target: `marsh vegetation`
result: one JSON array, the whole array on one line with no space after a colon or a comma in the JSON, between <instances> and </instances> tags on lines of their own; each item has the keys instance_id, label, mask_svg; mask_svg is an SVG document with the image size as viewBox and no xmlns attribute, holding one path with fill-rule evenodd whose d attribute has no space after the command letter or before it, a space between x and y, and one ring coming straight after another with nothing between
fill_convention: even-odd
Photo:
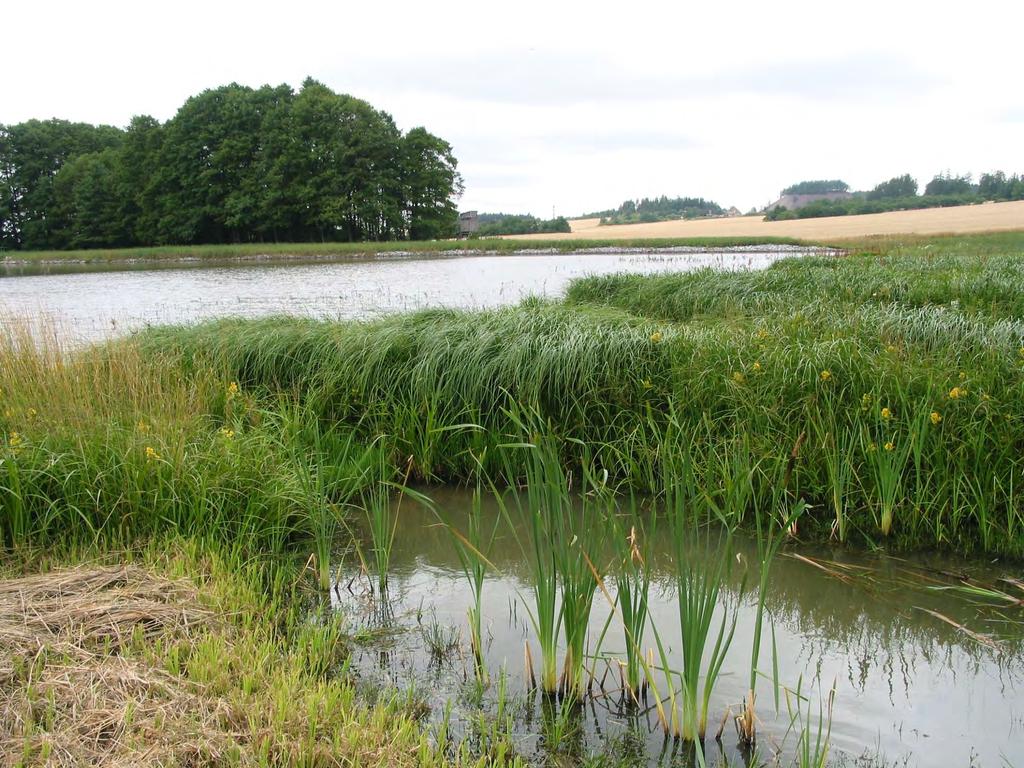
<instances>
[{"instance_id":1,"label":"marsh vegetation","mask_svg":"<svg viewBox=\"0 0 1024 768\"><path fill-rule=\"evenodd\" d=\"M854 555L865 550L901 557L926 549L949 564L911 569L918 594L905 606L930 628L877 650L890 683L907 653L941 653L966 665L986 655L1012 687L1019 682L1021 585L1012 566L1024 555L1024 505L1020 495L1024 432L1024 272L1020 234L885 245L871 252L786 259L760 271L598 276L575 281L564 300L531 299L492 310L433 309L363 321L340 322L283 316L157 328L70 354L15 323L5 325L0 353L0 509L9 569L26 569L44 549L67 561L89 552L150 552L170 540L243 564L246 588L269 595L273 605L252 620L289 654L340 643L340 615L365 607L373 622L350 621L351 642L398 666L409 573L401 553L403 536L441 535L468 597L449 626L419 621L432 664L465 669L469 707L433 701L421 712L414 691L356 705L351 670L339 656L308 651L321 673L293 684L307 691L309 738L283 746L273 762L327 763L331 749L355 749L321 713L311 686L369 711L375 735L410 726L385 714L399 710L430 718L414 748L423 760L591 759L658 761L659 749L630 729L597 741L580 715L615 695L617 720L649 723L668 746L661 758L710 760L718 735L729 745L720 759L822 765L832 753L832 721L846 704L832 678L801 676L835 651L823 647L796 665L792 638L855 632L839 624L780 633L780 622L801 623L816 609L787 614L780 562L846 588L884 583ZM44 762L44 721L22 731L27 763ZM1016 756L1011 726L980 745L993 760ZM857 754L875 743L871 735L843 727L841 754ZM444 504L442 486L471 488L472 503L455 510ZM514 637L517 648L497 656L487 651L498 632ZM966 556L984 556L991 567L975 573ZM494 623L502 611L513 617L507 630ZM516 740L524 733L536 736L535 750Z\"/></svg>"}]
</instances>

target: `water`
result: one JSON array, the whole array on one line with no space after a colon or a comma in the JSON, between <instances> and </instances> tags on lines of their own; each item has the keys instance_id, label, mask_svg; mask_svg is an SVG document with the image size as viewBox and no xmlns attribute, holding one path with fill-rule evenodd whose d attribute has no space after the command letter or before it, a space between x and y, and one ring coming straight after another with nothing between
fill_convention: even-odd
<instances>
[{"instance_id":1,"label":"water","mask_svg":"<svg viewBox=\"0 0 1024 768\"><path fill-rule=\"evenodd\" d=\"M528 295L559 297L570 280L581 276L617 272L649 273L691 270L707 266L725 269L761 269L782 256L806 254L807 250L777 245L722 251L688 250L653 254L608 251L574 254L489 255L465 257L395 257L337 262L262 261L258 263L101 265L4 266L0 262L0 313L30 319L58 328L67 341L96 341L150 325L195 322L229 316L256 317L282 313L331 318L358 318L427 307L492 307L516 303Z\"/></svg>"},{"instance_id":2,"label":"water","mask_svg":"<svg viewBox=\"0 0 1024 768\"><path fill-rule=\"evenodd\" d=\"M1024 766L1024 606L999 609L935 587L953 585L966 575L994 585L1013 571L935 556L903 559L820 547L795 550L844 577L840 578L786 552L775 561L767 604L775 623L780 683L794 689L802 678L815 717L834 683L836 692L832 729L833 762L862 765L955 766ZM356 625L374 630L353 654L353 669L366 684L417 690L436 721L453 700L452 729L465 733L475 708L465 615L472 599L450 539L433 514L405 499L392 555L390 612L385 615L366 592L366 579L350 568L343 570L335 600ZM524 754L544 757L545 706L525 692L524 642L530 641L536 666L541 658L526 611L532 600L528 562L511 530L503 526L490 557L500 573L488 578L484 590L485 659L493 678L504 668L516 715L513 740ZM636 764L667 764L663 735L654 713L629 718L619 705L617 673L611 672L582 709L579 737L567 747L571 758L631 743ZM749 593L741 602L735 639L714 694L709 725L709 752L719 754L711 737L728 706L737 714L747 686L755 604ZM678 618L668 551L658 552L650 610L667 644L672 667L680 668ZM780 716L775 715L771 681L763 678L758 687L759 745L765 763L781 747L781 764L789 765L796 736L785 737L789 720L784 697ZM434 623L462 634L459 649L440 660L430 655L423 633ZM430 495L452 520L465 520L471 496L456 490L430 490ZM590 637L595 644L611 609L599 591L595 598ZM621 624L613 620L601 652L624 659ZM724 753L732 765L742 765L731 725L724 732ZM766 628L760 668L771 674L770 634ZM740 576L734 574L725 593L734 601ZM484 710L494 712L494 685L484 697ZM962 630L923 610L934 610L967 628ZM747 559L755 556L751 541L738 544ZM497 520L495 505L485 505L485 514ZM595 674L600 681L607 666L598 661ZM654 644L650 631L644 644Z\"/></svg>"}]
</instances>

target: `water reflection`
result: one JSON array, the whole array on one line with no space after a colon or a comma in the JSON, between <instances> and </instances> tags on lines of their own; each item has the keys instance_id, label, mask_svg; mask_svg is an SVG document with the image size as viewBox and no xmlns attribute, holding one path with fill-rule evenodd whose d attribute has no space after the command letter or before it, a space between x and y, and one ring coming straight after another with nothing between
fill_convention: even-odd
<instances>
[{"instance_id":1,"label":"water reflection","mask_svg":"<svg viewBox=\"0 0 1024 768\"><path fill-rule=\"evenodd\" d=\"M932 587L958 583L946 574L967 574L993 582L1006 573L1000 569L936 557L904 558L860 554L824 547L804 547L776 559L767 604L779 653L779 682L793 688L800 680L813 691L813 712L835 682L837 694L832 734L833 749L852 757L877 749L889 759L920 766L999 765L1024 759L1024 740L1021 733L1020 688L1024 673L1024 638L1019 624L1007 624L998 610ZM591 695L573 717L551 711L551 702L526 695L524 644L533 638L527 614L530 599L529 568L510 530L500 532L491 558L498 572L484 587L484 656L494 680L504 671L519 714L512 726L516 744L527 753L544 748L554 728L564 730L557 752L581 755L600 749L625 750L640 764L687 764L682 745L664 741L651 699L640 708L623 700L616 657L624 656L621 629L613 620L601 646L602 658L592 660ZM475 677L464 620L472 598L448 534L424 509L405 504L392 556L395 622L406 630L389 638L386 659L372 642L355 654L354 666L366 680L419 690L436 718L449 698L459 702L452 716L452 729L468 734L474 709L464 703ZM755 608L754 596L746 595L740 602L736 638L713 698L713 718L738 709L745 692ZM650 609L674 668L678 668L678 618L666 548L657 553ZM770 680L758 689L762 760L778 746L787 752L795 746L785 705L775 714ZM464 636L462 646L439 664L430 655L418 626L457 626ZM437 503L455 518L469 510L470 494L441 489L429 491ZM590 637L595 644L612 611L598 593L593 614ZM732 727L726 724L722 749L733 765L744 761ZM731 574L727 598L736 601L741 572ZM762 648L762 670L770 673L770 638ZM756 554L754 543L740 541L739 550L748 560ZM981 642L969 633L999 633L994 644ZM339 602L359 622L362 615L349 599ZM478 706L495 707L494 684ZM709 746L719 725L709 722ZM495 506L484 504L488 514L497 515ZM962 628L934 616L930 609Z\"/></svg>"}]
</instances>

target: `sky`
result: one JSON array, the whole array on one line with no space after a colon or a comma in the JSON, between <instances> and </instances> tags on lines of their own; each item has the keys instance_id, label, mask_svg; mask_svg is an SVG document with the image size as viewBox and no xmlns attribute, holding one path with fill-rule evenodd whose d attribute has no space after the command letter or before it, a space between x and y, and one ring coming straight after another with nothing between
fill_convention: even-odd
<instances>
[{"instance_id":1,"label":"sky","mask_svg":"<svg viewBox=\"0 0 1024 768\"><path fill-rule=\"evenodd\" d=\"M459 209L574 216L645 196L702 196L745 211L772 201L783 187L802 179L841 178L858 190L909 172L923 185L937 173L1024 172L1024 66L1019 54L1024 5L1020 0L958 2L901 0L730 2L575 2L520 0L516 2L359 2L113 2L8 2L2 12L7 73L0 85L0 124L47 117L125 126L135 113L167 120L189 96L232 81L252 86L286 83L298 88L307 75L390 113L403 130L422 125L451 143L466 185Z\"/></svg>"}]
</instances>

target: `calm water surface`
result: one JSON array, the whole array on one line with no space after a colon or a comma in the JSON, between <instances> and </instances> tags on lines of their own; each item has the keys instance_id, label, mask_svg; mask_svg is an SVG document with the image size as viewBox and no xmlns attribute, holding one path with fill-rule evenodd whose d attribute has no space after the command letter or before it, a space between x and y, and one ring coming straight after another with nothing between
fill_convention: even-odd
<instances>
[{"instance_id":1,"label":"calm water surface","mask_svg":"<svg viewBox=\"0 0 1024 768\"><path fill-rule=\"evenodd\" d=\"M846 577L841 579L789 554L780 555L773 567L767 605L775 626L780 684L794 689L802 678L816 720L818 703L835 683L836 695L832 726L833 764L922 766L1024 766L1024 607L1000 609L939 589L968 574L994 584L1013 571L937 557L904 559L821 548L796 550ZM356 623L379 632L382 623L397 629L357 647L353 666L366 682L416 689L431 707L431 717L441 718L447 700L454 700L453 728L465 728L472 711L472 666L465 627L471 595L448 533L435 516L407 499L402 506L392 560L390 614L383 614L367 592L366 579L351 569L343 571L335 599ZM532 600L528 561L512 531L503 525L490 557L499 571L484 587L484 627L487 663L493 677L505 669L516 715L515 740L522 753L543 756L545 708L525 695L524 643L531 642L535 666L541 656L526 611ZM671 765L655 713L632 717L619 706L617 672L611 671L581 714L575 757L615 745L632 744L636 765ZM709 752L719 754L711 736L729 706L737 714L747 686L755 604L750 594L741 601L735 639L714 694L709 725ZM760 764L770 763L777 748L782 765L789 765L795 745L784 700L776 717L770 679L758 688ZM650 609L660 633L668 643L671 667L680 669L678 618L669 551L658 553ZM461 632L460 650L441 660L430 656L424 634L433 623ZM429 494L456 526L470 507L469 493L433 489ZM625 658L621 625L613 620L599 650L610 657ZM595 597L591 636L593 651L611 610L599 591ZM725 730L724 752L731 765L743 765L731 726ZM766 629L760 668L771 674L770 634ZM979 635L975 637L923 610L931 608ZM734 574L726 599L734 600L740 574ZM738 545L748 558L756 557L751 541ZM601 679L608 665L598 661L595 674ZM496 507L485 504L485 513L497 519ZM494 685L484 699L494 705ZM649 630L644 644L655 642Z\"/></svg>"},{"instance_id":2,"label":"calm water surface","mask_svg":"<svg viewBox=\"0 0 1024 768\"><path fill-rule=\"evenodd\" d=\"M152 264L133 269L83 265L48 267L0 267L0 313L39 320L55 325L68 340L93 341L151 325L199 321L228 316L254 317L282 313L335 318L354 318L428 307L491 307L516 303L528 295L558 297L572 279L586 275L619 272L647 273L691 270L707 266L725 269L763 268L780 257L808 252L790 247L775 246L732 250L645 254L617 252L417 258L379 258L361 261L298 263L294 261L163 266L154 270Z\"/></svg>"}]
</instances>

